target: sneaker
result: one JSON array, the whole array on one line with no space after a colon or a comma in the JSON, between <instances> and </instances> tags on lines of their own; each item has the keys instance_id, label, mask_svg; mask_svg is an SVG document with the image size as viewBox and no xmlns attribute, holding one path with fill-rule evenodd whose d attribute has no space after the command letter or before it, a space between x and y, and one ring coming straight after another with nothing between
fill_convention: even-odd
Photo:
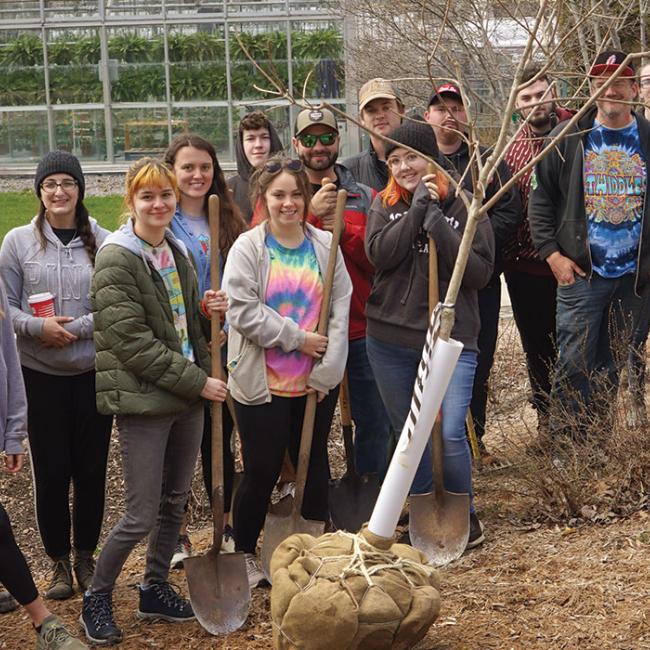
<instances>
[{"instance_id":1,"label":"sneaker","mask_svg":"<svg viewBox=\"0 0 650 650\"><path fill-rule=\"evenodd\" d=\"M84 592L89 589L95 569L95 561L92 551L76 551L73 566L74 574L79 586Z\"/></svg>"},{"instance_id":2,"label":"sneaker","mask_svg":"<svg viewBox=\"0 0 650 650\"><path fill-rule=\"evenodd\" d=\"M483 543L485 539L484 532L484 526L475 513L470 513L470 533L466 548L469 549L474 548Z\"/></svg>"},{"instance_id":3,"label":"sneaker","mask_svg":"<svg viewBox=\"0 0 650 650\"><path fill-rule=\"evenodd\" d=\"M194 620L195 616L190 601L181 596L179 590L168 582L152 583L146 587L139 585L139 605L137 616L141 618L163 620L171 622L181 622Z\"/></svg>"},{"instance_id":4,"label":"sneaker","mask_svg":"<svg viewBox=\"0 0 650 650\"><path fill-rule=\"evenodd\" d=\"M224 529L223 534L221 546L221 552L228 553L234 553L235 549L234 530L230 525L226 525Z\"/></svg>"},{"instance_id":5,"label":"sneaker","mask_svg":"<svg viewBox=\"0 0 650 650\"><path fill-rule=\"evenodd\" d=\"M265 586L269 584L259 564L257 556L253 554L247 553L245 555L246 567L250 589L260 586Z\"/></svg>"},{"instance_id":6,"label":"sneaker","mask_svg":"<svg viewBox=\"0 0 650 650\"><path fill-rule=\"evenodd\" d=\"M6 589L0 589L0 614L4 613L8 613L13 611L17 609L18 603Z\"/></svg>"},{"instance_id":7,"label":"sneaker","mask_svg":"<svg viewBox=\"0 0 650 650\"><path fill-rule=\"evenodd\" d=\"M112 600L112 595L110 592L102 593L98 592L94 593L85 592L83 599L82 612L79 618L79 621L85 632L87 638L92 642L99 645L112 645L121 642L123 637L121 629L116 625L113 617Z\"/></svg>"},{"instance_id":8,"label":"sneaker","mask_svg":"<svg viewBox=\"0 0 650 650\"><path fill-rule=\"evenodd\" d=\"M37 639L36 650L79 650L88 649L88 646L72 635L65 627L60 619L51 613L41 624Z\"/></svg>"},{"instance_id":9,"label":"sneaker","mask_svg":"<svg viewBox=\"0 0 650 650\"><path fill-rule=\"evenodd\" d=\"M171 562L171 569L179 569L183 567L183 561L184 559L193 555L192 550L192 545L188 535L179 535Z\"/></svg>"},{"instance_id":10,"label":"sneaker","mask_svg":"<svg viewBox=\"0 0 650 650\"><path fill-rule=\"evenodd\" d=\"M71 597L74 593L73 586L72 570L69 558L65 557L54 560L54 564L52 569L53 573L50 584L45 594L45 598L56 600L63 600Z\"/></svg>"}]
</instances>

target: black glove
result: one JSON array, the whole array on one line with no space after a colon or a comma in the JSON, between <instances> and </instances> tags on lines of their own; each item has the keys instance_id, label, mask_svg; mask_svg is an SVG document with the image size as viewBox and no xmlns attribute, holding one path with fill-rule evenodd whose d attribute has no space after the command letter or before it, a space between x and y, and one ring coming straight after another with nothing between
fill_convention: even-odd
<instances>
[{"instance_id":1,"label":"black glove","mask_svg":"<svg viewBox=\"0 0 650 650\"><path fill-rule=\"evenodd\" d=\"M411 206L408 212L409 218L416 221L420 224L422 223L428 208L432 201L428 190L422 181L420 181L417 186L412 199Z\"/></svg>"}]
</instances>

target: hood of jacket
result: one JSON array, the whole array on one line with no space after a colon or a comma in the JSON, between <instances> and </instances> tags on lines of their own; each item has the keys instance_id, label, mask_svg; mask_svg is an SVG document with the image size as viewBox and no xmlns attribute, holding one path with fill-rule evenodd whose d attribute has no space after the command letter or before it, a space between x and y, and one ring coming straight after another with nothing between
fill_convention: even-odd
<instances>
[{"instance_id":1,"label":"hood of jacket","mask_svg":"<svg viewBox=\"0 0 650 650\"><path fill-rule=\"evenodd\" d=\"M242 138L243 132L239 130L235 145L237 171L242 180L248 183L254 168L248 160L244 151ZM271 141L270 156L283 150L283 146L275 128L271 122L269 122L269 132Z\"/></svg>"}]
</instances>

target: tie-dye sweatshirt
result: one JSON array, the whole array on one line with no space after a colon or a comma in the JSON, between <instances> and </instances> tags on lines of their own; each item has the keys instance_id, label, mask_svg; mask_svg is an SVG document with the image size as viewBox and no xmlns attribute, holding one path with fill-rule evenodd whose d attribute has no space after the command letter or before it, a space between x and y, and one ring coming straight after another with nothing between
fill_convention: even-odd
<instances>
[{"instance_id":1,"label":"tie-dye sweatshirt","mask_svg":"<svg viewBox=\"0 0 650 650\"><path fill-rule=\"evenodd\" d=\"M168 294L169 300L173 315L174 323L181 345L183 356L191 361L195 361L194 352L189 337L186 312L186 308L179 276L172 251L166 238L159 247L154 247L143 240L139 239L145 254L159 273L163 281Z\"/></svg>"},{"instance_id":2,"label":"tie-dye sweatshirt","mask_svg":"<svg viewBox=\"0 0 650 650\"><path fill-rule=\"evenodd\" d=\"M270 268L265 300L266 304L282 316L293 319L303 331L315 331L317 327L323 292L323 284L318 263L312 243L306 236L301 245L296 248L285 248L268 232L265 242L270 258ZM292 397L305 394L307 382L312 369L313 358L297 350L285 352L279 347L266 349L267 380L270 392L275 395Z\"/></svg>"}]
</instances>

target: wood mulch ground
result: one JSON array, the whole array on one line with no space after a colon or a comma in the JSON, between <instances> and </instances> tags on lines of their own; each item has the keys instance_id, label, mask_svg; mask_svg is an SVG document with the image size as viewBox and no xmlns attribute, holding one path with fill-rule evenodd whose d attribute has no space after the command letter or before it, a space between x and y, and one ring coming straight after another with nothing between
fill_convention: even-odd
<instances>
[{"instance_id":1,"label":"wood mulch ground","mask_svg":"<svg viewBox=\"0 0 650 650\"><path fill-rule=\"evenodd\" d=\"M650 650L650 513L646 507L625 518L615 518L603 526L591 523L545 524L530 516L530 501L519 495L515 468L506 465L477 472L475 486L480 514L486 526L486 544L468 553L441 573L442 610L438 620L415 650L444 650L575 649ZM245 627L225 638L212 638L195 622L179 625L140 622L135 617L138 583L143 568L144 548L139 546L129 559L114 594L116 619L125 631L124 650L147 648L246 650L271 649L270 589L255 589L249 618ZM491 412L498 425L487 439L490 447L498 450L502 434L528 436L533 416L526 404L525 372L513 328L507 321L502 332L493 384ZM0 498L10 514L19 543L28 558L41 589L47 584L47 566L34 522L29 466L18 477L0 479ZM34 647L35 637L26 616L21 611L0 616L0 649L22 649ZM197 551L209 547L210 538L204 493L196 476L192 514L193 539ZM110 460L105 534L118 517L122 507L121 474L114 444ZM71 601L52 603L52 608L75 630L81 597L77 594ZM333 444L333 467L343 468L339 440ZM184 575L181 571L172 573L172 579L185 589Z\"/></svg>"}]
</instances>

